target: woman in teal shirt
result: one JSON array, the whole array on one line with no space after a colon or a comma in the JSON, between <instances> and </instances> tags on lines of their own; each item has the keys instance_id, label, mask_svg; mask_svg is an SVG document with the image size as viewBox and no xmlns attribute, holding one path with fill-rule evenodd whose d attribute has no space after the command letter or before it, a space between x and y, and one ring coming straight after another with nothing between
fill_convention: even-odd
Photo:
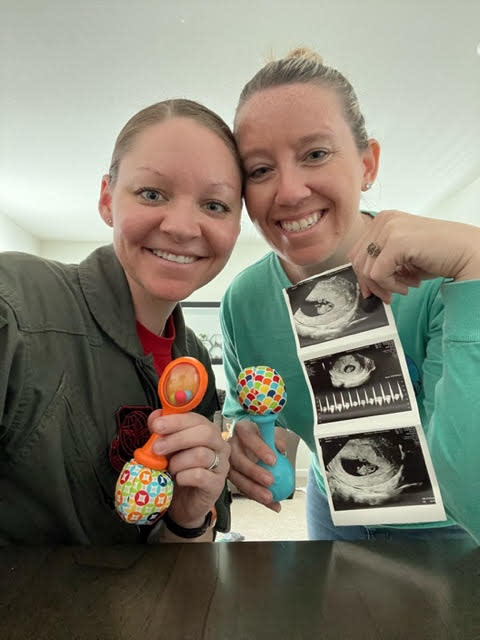
<instances>
[{"instance_id":1,"label":"woman in teal shirt","mask_svg":"<svg viewBox=\"0 0 480 640\"><path fill-rule=\"evenodd\" d=\"M467 225L428 219L396 211L382 212L375 217L359 211L360 192L369 190L377 175L379 156L379 143L368 138L354 89L338 71L324 65L313 51L297 50L285 58L265 65L243 89L235 117L235 135L244 167L246 204L250 217L274 251L238 275L223 298L222 311L225 363L228 387L224 414L238 418L242 415L235 397L235 378L243 367L262 363L276 368L284 378L288 391L288 403L277 423L297 432L314 453L312 405L298 358L282 289L313 275L352 261L363 295L374 294L391 304L417 396L419 411L449 519L429 524L414 523L393 528L335 527L331 520L317 456L313 460L307 491L307 523L311 539L356 539L381 535L465 536L456 523L480 540L480 477L477 471L480 447L478 375L480 362L480 229ZM273 452L263 444L253 423L239 420L233 434L230 478L242 492L275 510L281 509L268 489L272 479L269 473L255 464L255 460L271 461Z\"/></svg>"}]
</instances>

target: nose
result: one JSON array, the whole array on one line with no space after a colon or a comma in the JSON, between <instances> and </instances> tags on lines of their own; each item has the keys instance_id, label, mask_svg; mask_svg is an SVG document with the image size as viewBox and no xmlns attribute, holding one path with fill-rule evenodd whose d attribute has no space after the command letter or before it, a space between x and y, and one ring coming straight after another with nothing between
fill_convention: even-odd
<instances>
[{"instance_id":1,"label":"nose","mask_svg":"<svg viewBox=\"0 0 480 640\"><path fill-rule=\"evenodd\" d=\"M279 171L275 200L276 204L280 206L285 206L294 207L311 195L311 190L306 181L306 177L301 168L295 167L284 168Z\"/></svg>"},{"instance_id":2,"label":"nose","mask_svg":"<svg viewBox=\"0 0 480 640\"><path fill-rule=\"evenodd\" d=\"M201 227L200 222L201 218L199 209L194 203L184 200L179 199L162 208L161 212L162 216L160 222L159 227L162 232L169 235L176 243L183 243L189 241L201 235Z\"/></svg>"}]
</instances>

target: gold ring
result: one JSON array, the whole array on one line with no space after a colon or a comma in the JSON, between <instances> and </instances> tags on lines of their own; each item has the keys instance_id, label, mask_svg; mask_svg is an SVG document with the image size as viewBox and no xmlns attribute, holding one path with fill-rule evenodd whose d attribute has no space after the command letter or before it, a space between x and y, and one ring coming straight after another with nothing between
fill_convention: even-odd
<instances>
[{"instance_id":1,"label":"gold ring","mask_svg":"<svg viewBox=\"0 0 480 640\"><path fill-rule=\"evenodd\" d=\"M381 253L381 249L375 242L371 242L368 246L367 249L367 253L372 257L377 257Z\"/></svg>"}]
</instances>

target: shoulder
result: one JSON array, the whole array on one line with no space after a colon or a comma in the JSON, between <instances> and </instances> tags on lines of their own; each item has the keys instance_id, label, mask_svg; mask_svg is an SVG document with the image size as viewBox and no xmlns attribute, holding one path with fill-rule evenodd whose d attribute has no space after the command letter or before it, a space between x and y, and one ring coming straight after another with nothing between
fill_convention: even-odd
<instances>
[{"instance_id":1,"label":"shoulder","mask_svg":"<svg viewBox=\"0 0 480 640\"><path fill-rule=\"evenodd\" d=\"M39 257L31 254L16 252L4 252L0 254L0 285L5 288L26 289L34 290L40 293L37 288L40 285L53 283L71 278L72 274L78 271L78 265L69 265Z\"/></svg>"},{"instance_id":2,"label":"shoulder","mask_svg":"<svg viewBox=\"0 0 480 640\"><path fill-rule=\"evenodd\" d=\"M67 265L29 254L17 252L5 252L0 254L0 299L13 310L20 324L28 325L33 318L43 318L42 323L49 317L58 311L57 305L64 295L69 293L73 296L77 293L72 290L72 285L77 279L78 265Z\"/></svg>"},{"instance_id":3,"label":"shoulder","mask_svg":"<svg viewBox=\"0 0 480 640\"><path fill-rule=\"evenodd\" d=\"M224 299L240 296L244 297L264 288L275 279L279 268L278 259L274 252L270 252L236 275L230 284L225 294Z\"/></svg>"}]
</instances>

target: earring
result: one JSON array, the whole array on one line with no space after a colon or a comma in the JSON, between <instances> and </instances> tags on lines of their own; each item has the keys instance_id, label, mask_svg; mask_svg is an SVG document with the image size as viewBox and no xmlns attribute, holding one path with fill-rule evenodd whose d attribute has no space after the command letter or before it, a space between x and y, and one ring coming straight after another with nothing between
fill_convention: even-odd
<instances>
[{"instance_id":1,"label":"earring","mask_svg":"<svg viewBox=\"0 0 480 640\"><path fill-rule=\"evenodd\" d=\"M367 182L364 187L364 191L370 190L369 189L372 187L372 183L368 182Z\"/></svg>"},{"instance_id":2,"label":"earring","mask_svg":"<svg viewBox=\"0 0 480 640\"><path fill-rule=\"evenodd\" d=\"M112 226L112 218L107 218L106 221L109 226Z\"/></svg>"}]
</instances>

